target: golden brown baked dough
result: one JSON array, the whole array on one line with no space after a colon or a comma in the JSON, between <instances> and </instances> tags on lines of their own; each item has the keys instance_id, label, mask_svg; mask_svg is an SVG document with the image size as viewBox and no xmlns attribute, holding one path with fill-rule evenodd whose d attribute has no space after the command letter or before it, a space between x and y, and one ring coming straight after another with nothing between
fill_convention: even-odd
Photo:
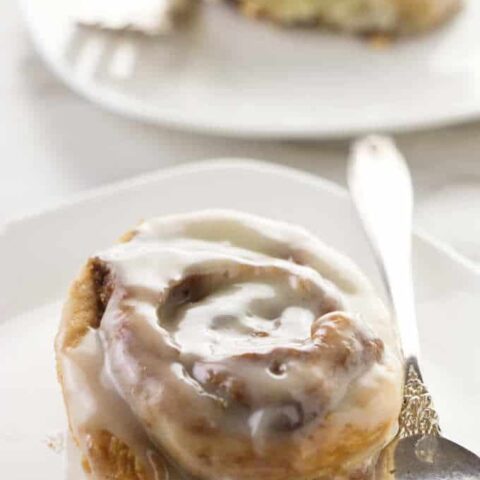
<instances>
[{"instance_id":1,"label":"golden brown baked dough","mask_svg":"<svg viewBox=\"0 0 480 480\"><path fill-rule=\"evenodd\" d=\"M400 401L400 363L389 335L380 337L341 308L346 306L330 284L344 261L300 229L232 212L210 212L149 221L124 236L120 246L91 258L71 288L56 343L58 376L64 392L71 431L83 456L84 469L93 479L145 480L175 477L175 468L207 480L222 478L279 480L325 478L369 478L376 455L394 433ZM338 273L338 287L345 294L375 304L374 315L386 315L365 280L350 266ZM295 315L308 326L308 335L294 328ZM256 321L243 318L245 300ZM213 317L198 329L194 323L213 312ZM221 346L208 342L220 332ZM228 309L240 301L238 317ZM151 320L151 307L155 312L155 325L142 323ZM162 274L174 265L176 273ZM190 337L192 324L198 337ZM202 349L208 344L212 354Z\"/></svg>"},{"instance_id":2,"label":"golden brown baked dough","mask_svg":"<svg viewBox=\"0 0 480 480\"><path fill-rule=\"evenodd\" d=\"M256 17L264 17L283 25L321 25L353 33L368 34L378 33L389 34L410 34L430 30L452 17L460 8L462 0L238 0L237 3L246 15Z\"/></svg>"},{"instance_id":3,"label":"golden brown baked dough","mask_svg":"<svg viewBox=\"0 0 480 480\"><path fill-rule=\"evenodd\" d=\"M68 300L65 305L62 317L62 325L56 341L56 353L64 352L76 347L90 328L98 328L111 287L106 284L106 273L100 262L90 259L71 287ZM88 446L82 458L82 465L86 474L92 474L92 464L101 479L130 480L148 480L153 477L146 475L145 468L125 443L110 432L105 430L92 430L84 433L88 438ZM62 362L57 354L57 373L60 384L64 386ZM129 233L123 236L121 241L128 241L134 236ZM164 471L162 460L158 459L158 471ZM78 444L80 440L73 435L74 441ZM73 434L73 428L69 429Z\"/></svg>"}]
</instances>

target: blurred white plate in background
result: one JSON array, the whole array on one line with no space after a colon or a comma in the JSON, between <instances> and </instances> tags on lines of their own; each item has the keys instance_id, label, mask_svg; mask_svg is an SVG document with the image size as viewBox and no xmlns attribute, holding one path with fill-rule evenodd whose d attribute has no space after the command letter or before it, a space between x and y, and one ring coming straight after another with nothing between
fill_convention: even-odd
<instances>
[{"instance_id":1,"label":"blurred white plate in background","mask_svg":"<svg viewBox=\"0 0 480 480\"><path fill-rule=\"evenodd\" d=\"M375 50L359 39L312 30L284 30L268 24L243 18L230 6L220 2L203 5L192 24L170 36L153 40L131 39L76 29L71 19L72 6L82 0L22 0L23 8L36 46L49 65L71 88L104 107L123 115L151 122L201 131L239 136L304 138L339 137L374 130L403 130L458 122L480 116L480 1L466 0L466 8L450 24L424 37L400 41L383 50Z\"/></svg>"},{"instance_id":2,"label":"blurred white plate in background","mask_svg":"<svg viewBox=\"0 0 480 480\"><path fill-rule=\"evenodd\" d=\"M380 280L370 252L344 190L322 179L290 169L253 161L223 161L219 162L203 162L184 167L178 167L102 189L55 209L10 223L0 233L0 402L0 462L3 478L10 480L63 480L63 456L51 449L57 441L56 433L65 431L66 423L60 391L55 378L53 340L59 320L61 305L68 287L79 268L93 252L110 244L141 218L213 207L238 209L303 225L328 243L352 257L379 286ZM478 348L480 299L480 274L460 257L421 235L416 235L414 241L414 267L425 376L433 394L445 435L480 454L480 412L480 352Z\"/></svg>"}]
</instances>

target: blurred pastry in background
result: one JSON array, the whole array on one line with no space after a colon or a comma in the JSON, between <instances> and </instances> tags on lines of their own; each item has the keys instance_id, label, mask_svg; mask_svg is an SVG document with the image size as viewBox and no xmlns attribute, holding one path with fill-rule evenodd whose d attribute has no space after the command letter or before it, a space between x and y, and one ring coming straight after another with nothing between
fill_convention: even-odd
<instances>
[{"instance_id":1,"label":"blurred pastry in background","mask_svg":"<svg viewBox=\"0 0 480 480\"><path fill-rule=\"evenodd\" d=\"M441 24L458 12L463 0L236 0L240 8L247 16L267 18L280 25L324 26L343 31L359 34L368 34L381 33L397 35L412 34L427 31Z\"/></svg>"},{"instance_id":2,"label":"blurred pastry in background","mask_svg":"<svg viewBox=\"0 0 480 480\"><path fill-rule=\"evenodd\" d=\"M463 0L227 0L235 4L249 17L268 19L281 26L294 26L324 27L355 34L396 36L420 33L431 29L443 23L460 10ZM129 31L153 36L171 33L178 25L179 21L192 18L194 9L202 3L195 0L102 0L85 0L74 14L78 25L114 31ZM213 7L207 4L206 8Z\"/></svg>"}]
</instances>

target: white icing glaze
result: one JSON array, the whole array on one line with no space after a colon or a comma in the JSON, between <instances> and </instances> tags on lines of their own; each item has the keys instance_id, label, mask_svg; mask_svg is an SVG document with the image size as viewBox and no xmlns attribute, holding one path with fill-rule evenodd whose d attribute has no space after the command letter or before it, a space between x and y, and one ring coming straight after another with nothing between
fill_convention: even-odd
<instances>
[{"instance_id":1,"label":"white icing glaze","mask_svg":"<svg viewBox=\"0 0 480 480\"><path fill-rule=\"evenodd\" d=\"M170 33L174 27L176 17L192 9L194 0L82 0L76 6L76 10L73 14L79 24L84 25L116 30L130 30L150 35L157 35Z\"/></svg>"},{"instance_id":2,"label":"white icing glaze","mask_svg":"<svg viewBox=\"0 0 480 480\"><path fill-rule=\"evenodd\" d=\"M398 407L401 369L393 329L384 307L362 274L346 259L300 228L231 211L208 211L149 220L136 228L134 240L116 246L96 256L109 267L115 286L98 330L90 330L78 346L62 354L65 394L75 437L86 441L83 432L92 428L108 430L126 442L147 466L149 455L158 448L192 473L206 473L197 469L185 439L192 424L216 434L240 434L251 440L259 457L275 437L308 434L329 413L335 428L347 425L368 429L389 420ZM347 345L348 355L339 368L337 350L331 353L332 345L339 349ZM372 330L384 341L385 351L378 353ZM151 472L152 478L162 478L162 472ZM377 451L359 454L364 460ZM337 316L339 310L354 314ZM86 452L87 444L79 447Z\"/></svg>"}]
</instances>

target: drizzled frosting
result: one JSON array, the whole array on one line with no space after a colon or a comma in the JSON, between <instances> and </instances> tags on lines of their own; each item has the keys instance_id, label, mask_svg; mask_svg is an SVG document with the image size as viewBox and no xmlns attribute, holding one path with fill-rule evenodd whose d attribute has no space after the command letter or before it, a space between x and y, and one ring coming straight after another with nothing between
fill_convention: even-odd
<instances>
[{"instance_id":1,"label":"drizzled frosting","mask_svg":"<svg viewBox=\"0 0 480 480\"><path fill-rule=\"evenodd\" d=\"M385 311L366 280L351 263L300 228L235 212L211 211L154 219L137 226L132 239L97 254L94 260L107 269L110 286L108 302L98 329L90 329L78 346L62 353L65 395L72 427L83 451L88 451L88 431L108 430L127 444L153 478L162 478L157 464L173 465L171 469L213 480L271 479L308 478L315 474L330 474L338 469L330 457L350 429L352 438L365 431L364 446L339 455L341 475L363 468L392 434L400 396L400 372L394 336Z\"/></svg>"}]
</instances>

